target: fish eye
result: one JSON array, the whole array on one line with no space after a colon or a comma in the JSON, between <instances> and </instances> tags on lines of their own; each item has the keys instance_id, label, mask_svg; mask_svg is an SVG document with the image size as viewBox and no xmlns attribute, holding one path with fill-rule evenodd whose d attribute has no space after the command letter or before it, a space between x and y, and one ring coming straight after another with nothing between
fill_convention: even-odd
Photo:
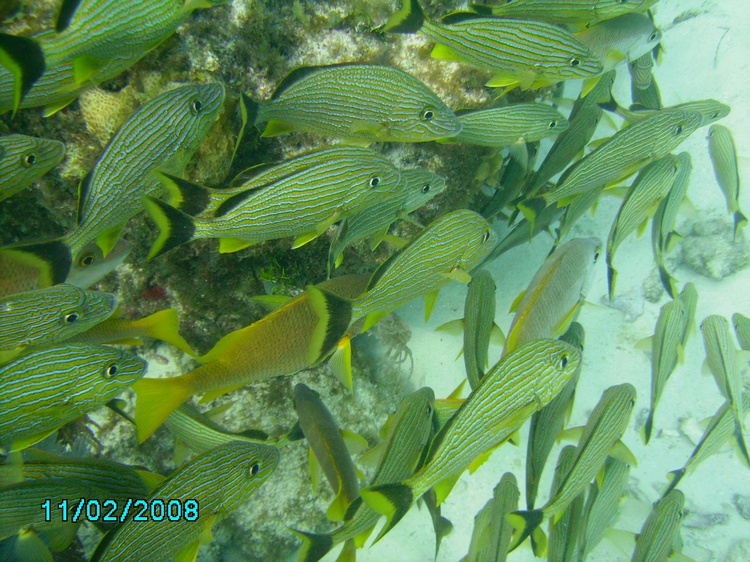
<instances>
[{"instance_id":1,"label":"fish eye","mask_svg":"<svg viewBox=\"0 0 750 562\"><path fill-rule=\"evenodd\" d=\"M682 125L678 125L676 128L676 134L678 135L682 133L683 129Z\"/></svg>"},{"instance_id":2,"label":"fish eye","mask_svg":"<svg viewBox=\"0 0 750 562\"><path fill-rule=\"evenodd\" d=\"M67 314L64 316L64 320L66 324L72 324L76 322L79 318L79 315L74 312L72 313Z\"/></svg>"},{"instance_id":3,"label":"fish eye","mask_svg":"<svg viewBox=\"0 0 750 562\"><path fill-rule=\"evenodd\" d=\"M191 111L195 114L198 114L203 110L203 106L199 99L195 99L191 102L190 107Z\"/></svg>"},{"instance_id":4,"label":"fish eye","mask_svg":"<svg viewBox=\"0 0 750 562\"><path fill-rule=\"evenodd\" d=\"M94 262L94 256L90 254L88 254L84 256L79 260L79 265L87 267L93 264Z\"/></svg>"},{"instance_id":5,"label":"fish eye","mask_svg":"<svg viewBox=\"0 0 750 562\"><path fill-rule=\"evenodd\" d=\"M425 184L421 189L422 193L428 193L430 190L430 184Z\"/></svg>"},{"instance_id":6,"label":"fish eye","mask_svg":"<svg viewBox=\"0 0 750 562\"><path fill-rule=\"evenodd\" d=\"M258 463L254 463L249 469L250 475L257 475L260 469L260 467Z\"/></svg>"},{"instance_id":7,"label":"fish eye","mask_svg":"<svg viewBox=\"0 0 750 562\"><path fill-rule=\"evenodd\" d=\"M648 41L651 42L655 41L658 37L658 32L654 31L649 37Z\"/></svg>"},{"instance_id":8,"label":"fish eye","mask_svg":"<svg viewBox=\"0 0 750 562\"><path fill-rule=\"evenodd\" d=\"M484 243L488 241L490 237L490 233L488 229L487 231L484 232L482 239L482 243Z\"/></svg>"},{"instance_id":9,"label":"fish eye","mask_svg":"<svg viewBox=\"0 0 750 562\"><path fill-rule=\"evenodd\" d=\"M22 160L22 164L26 167L30 167L34 165L36 161L37 157L34 153L30 153L26 155L25 155Z\"/></svg>"},{"instance_id":10,"label":"fish eye","mask_svg":"<svg viewBox=\"0 0 750 562\"><path fill-rule=\"evenodd\" d=\"M559 368L564 370L568 363L568 356L567 354L563 354L559 362Z\"/></svg>"},{"instance_id":11,"label":"fish eye","mask_svg":"<svg viewBox=\"0 0 750 562\"><path fill-rule=\"evenodd\" d=\"M549 130L550 129L554 129L557 125L557 121L556 120L552 120L548 125Z\"/></svg>"},{"instance_id":12,"label":"fish eye","mask_svg":"<svg viewBox=\"0 0 750 562\"><path fill-rule=\"evenodd\" d=\"M717 118L719 114L718 112L715 112L711 114L711 118L713 119Z\"/></svg>"},{"instance_id":13,"label":"fish eye","mask_svg":"<svg viewBox=\"0 0 750 562\"><path fill-rule=\"evenodd\" d=\"M374 187L378 186L380 182L380 178L376 176L375 176L371 178L369 182L370 187Z\"/></svg>"},{"instance_id":14,"label":"fish eye","mask_svg":"<svg viewBox=\"0 0 750 562\"><path fill-rule=\"evenodd\" d=\"M105 378L109 378L115 376L118 372L119 368L115 363L111 364L105 369L104 374Z\"/></svg>"},{"instance_id":15,"label":"fish eye","mask_svg":"<svg viewBox=\"0 0 750 562\"><path fill-rule=\"evenodd\" d=\"M576 57L572 57L569 62L570 66L575 67L577 67L581 64L581 60L580 59Z\"/></svg>"},{"instance_id":16,"label":"fish eye","mask_svg":"<svg viewBox=\"0 0 750 562\"><path fill-rule=\"evenodd\" d=\"M434 111L430 109L427 109L423 111L421 118L426 121L430 121L434 116Z\"/></svg>"},{"instance_id":17,"label":"fish eye","mask_svg":"<svg viewBox=\"0 0 750 562\"><path fill-rule=\"evenodd\" d=\"M635 405L635 399L631 399L630 403L630 407L633 408Z\"/></svg>"},{"instance_id":18,"label":"fish eye","mask_svg":"<svg viewBox=\"0 0 750 562\"><path fill-rule=\"evenodd\" d=\"M600 253L598 249L595 251L594 258L594 263L596 263L597 262L600 255Z\"/></svg>"}]
</instances>

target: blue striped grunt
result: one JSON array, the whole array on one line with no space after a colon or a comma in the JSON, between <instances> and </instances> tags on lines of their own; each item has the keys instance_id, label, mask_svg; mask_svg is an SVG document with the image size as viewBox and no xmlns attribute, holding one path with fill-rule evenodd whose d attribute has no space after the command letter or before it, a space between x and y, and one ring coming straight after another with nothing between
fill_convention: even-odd
<instances>
[{"instance_id":1,"label":"blue striped grunt","mask_svg":"<svg viewBox=\"0 0 750 562\"><path fill-rule=\"evenodd\" d=\"M629 13L600 23L576 34L576 37L590 49L593 55L604 61L604 70L607 71L624 62L632 62L651 52L661 42L662 34L660 30L656 28L652 19L646 15L638 13Z\"/></svg>"},{"instance_id":2,"label":"blue striped grunt","mask_svg":"<svg viewBox=\"0 0 750 562\"><path fill-rule=\"evenodd\" d=\"M354 214L344 219L331 242L328 265L328 275L343 262L343 253L347 246L369 236L371 250L375 249L383 239L387 239L387 232L393 222L400 218L410 221L408 214L415 211L444 190L446 183L444 178L421 168L405 169L400 170L402 191L393 193L391 197L384 197L367 208L361 208Z\"/></svg>"},{"instance_id":3,"label":"blue striped grunt","mask_svg":"<svg viewBox=\"0 0 750 562\"><path fill-rule=\"evenodd\" d=\"M198 359L200 366L189 373L175 377L142 379L133 387L137 397L135 413L139 441L143 441L155 431L173 411L194 394L204 394L204 402L247 385L278 376L287 376L312 366L307 357L310 340L318 318L310 305L308 293L303 293L251 325L228 334L218 341L210 351ZM321 286L342 297L353 298L359 295L366 286L369 275L346 275L323 282ZM357 332L358 326L352 326L351 331L354 336ZM351 390L351 378L345 384Z\"/></svg>"},{"instance_id":4,"label":"blue striped grunt","mask_svg":"<svg viewBox=\"0 0 750 562\"><path fill-rule=\"evenodd\" d=\"M248 189L225 200L212 217L191 217L152 196L145 200L146 210L160 229L160 233L149 254L149 258L154 258L190 240L201 238L220 238L220 253L239 251L255 243L294 236L293 249L303 245L323 234L331 225L352 213L376 204L382 198L396 192L403 193L400 172L388 159L365 148L348 148L339 153L334 149L325 153L319 165L311 166L256 189ZM163 182L171 192L180 191L187 181L160 173ZM193 193L201 187L191 184Z\"/></svg>"},{"instance_id":5,"label":"blue striped grunt","mask_svg":"<svg viewBox=\"0 0 750 562\"><path fill-rule=\"evenodd\" d=\"M106 257L117 241L127 221L143 209L143 195L162 195L162 185L154 173L157 169L172 174L180 173L222 112L225 93L223 85L215 83L179 87L161 94L143 106L122 125L92 169L79 186L77 225L72 231L60 239L45 243L21 245L1 249L0 253L17 260L40 268L46 285L65 281L73 262L77 261L86 244L94 240Z\"/></svg>"},{"instance_id":6,"label":"blue striped grunt","mask_svg":"<svg viewBox=\"0 0 750 562\"><path fill-rule=\"evenodd\" d=\"M505 514L517 509L520 494L515 476L507 471L493 490L493 496L477 514L474 519L474 525L468 553L460 562L505 562L511 535L512 529L505 519Z\"/></svg>"},{"instance_id":7,"label":"blue striped grunt","mask_svg":"<svg viewBox=\"0 0 750 562\"><path fill-rule=\"evenodd\" d=\"M684 495L679 489L674 489L655 503L652 510L636 538L636 545L630 562L646 562L656 560L666 560L674 551L674 547L677 542L684 508Z\"/></svg>"},{"instance_id":8,"label":"blue striped grunt","mask_svg":"<svg viewBox=\"0 0 750 562\"><path fill-rule=\"evenodd\" d=\"M197 457L174 472L147 497L149 503L157 499L167 502L172 499L180 500L185 516L174 520L159 521L151 519L145 522L134 521L131 514L126 521L108 533L100 542L91 558L92 562L105 562L139 560L167 560L181 554L184 560L194 560L202 541L210 535L211 527L242 505L273 472L279 460L279 452L274 446L238 441L233 442L214 448Z\"/></svg>"},{"instance_id":9,"label":"blue striped grunt","mask_svg":"<svg viewBox=\"0 0 750 562\"><path fill-rule=\"evenodd\" d=\"M42 51L44 67L21 101L16 95L14 74L0 67L0 112L19 109L44 106L44 115L48 116L70 104L85 89L116 76L134 64L173 33L190 15L195 9L206 8L223 3L219 0L148 0L140 1L138 12L132 12L132 3L125 0L65 0L60 10L54 30L43 31L30 38L20 38L32 43ZM35 65L27 54L21 68L33 70ZM27 45L24 52L32 52ZM0 49L5 46L0 40Z\"/></svg>"},{"instance_id":10,"label":"blue striped grunt","mask_svg":"<svg viewBox=\"0 0 750 562\"><path fill-rule=\"evenodd\" d=\"M642 11L657 0L512 0L500 4L482 5L472 5L472 8L480 12L506 18L526 19L546 22L552 24L562 24L587 27L598 22L608 20L637 10Z\"/></svg>"},{"instance_id":11,"label":"blue striped grunt","mask_svg":"<svg viewBox=\"0 0 750 562\"><path fill-rule=\"evenodd\" d=\"M117 303L115 296L104 292L84 290L69 284L61 284L49 288L15 294L7 297L0 298L0 364L9 360L30 347L63 341L89 329L106 319L114 313Z\"/></svg>"},{"instance_id":12,"label":"blue striped grunt","mask_svg":"<svg viewBox=\"0 0 750 562\"><path fill-rule=\"evenodd\" d=\"M335 495L326 515L331 521L344 521L348 506L359 496L359 482L355 467L335 419L317 393L301 382L294 386L294 407L299 419L299 423L313 456L309 457L311 462L315 459L325 475Z\"/></svg>"},{"instance_id":13,"label":"blue striped grunt","mask_svg":"<svg viewBox=\"0 0 750 562\"><path fill-rule=\"evenodd\" d=\"M0 395L0 454L25 449L43 439L67 423L99 407L122 392L142 376L146 366L146 362L131 353L113 348L80 344L63 345L58 347L45 348L28 354L0 367L0 387L3 391Z\"/></svg>"},{"instance_id":14,"label":"blue striped grunt","mask_svg":"<svg viewBox=\"0 0 750 562\"><path fill-rule=\"evenodd\" d=\"M735 241L739 229L747 224L748 220L739 207L740 189L740 180L736 149L731 130L721 125L713 125L709 128L708 139L709 150L716 179L724 195L727 205L728 212L733 215L734 223L734 237Z\"/></svg>"},{"instance_id":15,"label":"blue striped grunt","mask_svg":"<svg viewBox=\"0 0 750 562\"><path fill-rule=\"evenodd\" d=\"M364 293L354 300L340 298L317 286L308 287L311 305L320 319L310 340L309 361L313 364L320 362L334 350L345 355L349 353L349 341L345 334L352 322L365 317L362 332L366 331L384 317L399 307L422 295L426 298L425 315L428 319L441 288L454 279L466 283L471 280L468 272L474 269L496 244L496 236L487 222L480 215L468 210L457 210L442 216L434 221L416 238L401 250L382 263L372 276Z\"/></svg>"},{"instance_id":16,"label":"blue striped grunt","mask_svg":"<svg viewBox=\"0 0 750 562\"><path fill-rule=\"evenodd\" d=\"M414 473L418 466L433 429L434 394L431 388L424 387L402 398L397 409L389 421L388 431L382 444L382 458L370 485L375 485L399 481L409 477ZM299 562L313 562L318 560L337 545L352 538L357 549L362 547L381 516L357 498L347 511L345 524L329 533L318 534L291 529L304 542L298 557Z\"/></svg>"},{"instance_id":17,"label":"blue striped grunt","mask_svg":"<svg viewBox=\"0 0 750 562\"><path fill-rule=\"evenodd\" d=\"M567 130L568 122L554 107L540 103L526 103L481 110L474 110L457 113L462 125L461 131L457 136L439 141L449 143L461 143L498 148L502 148L517 143L534 142Z\"/></svg>"},{"instance_id":18,"label":"blue striped grunt","mask_svg":"<svg viewBox=\"0 0 750 562\"><path fill-rule=\"evenodd\" d=\"M387 521L378 538L386 534L409 510L415 501L431 488L435 487L438 505L445 499L463 471L477 459L484 456L508 439L525 421L530 415L548 403L560 391L576 370L581 360L580 351L564 342L553 340L536 340L521 347L501 360L484 376L480 385L468 397L432 441L425 465L413 476L401 482L368 487L359 492L363 499L371 508L387 516Z\"/></svg>"},{"instance_id":19,"label":"blue striped grunt","mask_svg":"<svg viewBox=\"0 0 750 562\"><path fill-rule=\"evenodd\" d=\"M644 166L668 154L702 125L703 117L699 112L674 109L663 109L649 117L622 129L567 170L560 179L556 188L541 195L546 204L557 203L559 207L569 204L576 197L591 191L603 188L608 185L628 177Z\"/></svg>"},{"instance_id":20,"label":"blue striped grunt","mask_svg":"<svg viewBox=\"0 0 750 562\"><path fill-rule=\"evenodd\" d=\"M373 142L424 142L453 136L461 130L460 122L450 109L424 84L405 72L396 68L369 64L344 63L325 66L302 67L292 71L278 86L270 100L258 104L256 123L266 123L262 136L269 137L295 131L307 132L344 139L357 144L369 144Z\"/></svg>"},{"instance_id":21,"label":"blue striped grunt","mask_svg":"<svg viewBox=\"0 0 750 562\"><path fill-rule=\"evenodd\" d=\"M692 159L689 153L683 152L677 156L679 163L679 170L671 188L657 208L652 220L652 250L662 284L671 298L676 297L675 281L668 272L664 263L664 259L674 235L676 222L680 207L685 199L692 170Z\"/></svg>"},{"instance_id":22,"label":"blue striped grunt","mask_svg":"<svg viewBox=\"0 0 750 562\"><path fill-rule=\"evenodd\" d=\"M577 383L580 375L581 364L559 394L552 399L547 405L531 416L526 458L526 495L527 509L532 510L535 503L542 474L548 458L558 435L563 428L572 409ZM572 321L567 331L559 338L573 346L583 353L585 332L581 324Z\"/></svg>"},{"instance_id":23,"label":"blue striped grunt","mask_svg":"<svg viewBox=\"0 0 750 562\"><path fill-rule=\"evenodd\" d=\"M516 530L511 550L515 549L528 537L536 538L537 544L541 544L538 529L545 518L550 517L555 523L570 504L598 474L605 462L607 456L618 454L635 462L631 452L621 445L622 451L618 453L616 446L627 428L635 404L636 390L630 383L610 387L604 391L602 397L590 416L583 430L576 449L576 457L572 467L558 488L557 493L547 501L543 507L527 511L519 511L507 516L509 520Z\"/></svg>"},{"instance_id":24,"label":"blue striped grunt","mask_svg":"<svg viewBox=\"0 0 750 562\"><path fill-rule=\"evenodd\" d=\"M651 344L652 365L651 382L651 401L649 413L644 425L644 441L647 445L651 437L655 412L656 407L668 380L676 367L678 361L683 355L683 345L688 327L688 315L682 300L678 298L663 305L660 310Z\"/></svg>"},{"instance_id":25,"label":"blue striped grunt","mask_svg":"<svg viewBox=\"0 0 750 562\"><path fill-rule=\"evenodd\" d=\"M584 300L593 275L593 268L598 259L602 244L598 238L576 238L561 246L545 260L533 277L527 289L518 295L511 308L516 313L507 334L504 353L509 353L525 343L536 339L557 337L563 334L576 318Z\"/></svg>"},{"instance_id":26,"label":"blue striped grunt","mask_svg":"<svg viewBox=\"0 0 750 562\"><path fill-rule=\"evenodd\" d=\"M559 562L571 562L576 560L577 550L583 524L582 516L584 509L585 491L581 491L573 500L557 521L550 521L548 541L541 531L532 536L532 548L535 553L542 553L547 548L547 559ZM576 457L576 446L567 445L561 449L555 469L550 493L552 496L556 495L574 465Z\"/></svg>"},{"instance_id":27,"label":"blue striped grunt","mask_svg":"<svg viewBox=\"0 0 750 562\"><path fill-rule=\"evenodd\" d=\"M0 202L19 192L35 182L63 160L65 153L65 145L59 141L16 134L0 136Z\"/></svg>"},{"instance_id":28,"label":"blue striped grunt","mask_svg":"<svg viewBox=\"0 0 750 562\"><path fill-rule=\"evenodd\" d=\"M639 234L645 231L649 219L656 209L661 201L671 189L680 173L680 168L686 161L682 158L669 154L642 168L628 190L611 227L607 242L606 263L607 267L608 290L610 301L614 294L617 272L613 266L615 253L620 244L632 233L637 230Z\"/></svg>"},{"instance_id":29,"label":"blue striped grunt","mask_svg":"<svg viewBox=\"0 0 750 562\"><path fill-rule=\"evenodd\" d=\"M418 0L404 0L402 9L394 14L383 27L383 31L394 33L414 33L419 32L437 43L432 52L432 57L443 60L460 62L494 73L493 78L486 84L490 87L504 87L506 91L516 87L526 90L552 85L563 80L592 77L602 72L602 64L583 43L568 32L554 25L540 22L516 20L506 20L481 17L470 12L462 12L446 16L441 23L426 19Z\"/></svg>"}]
</instances>

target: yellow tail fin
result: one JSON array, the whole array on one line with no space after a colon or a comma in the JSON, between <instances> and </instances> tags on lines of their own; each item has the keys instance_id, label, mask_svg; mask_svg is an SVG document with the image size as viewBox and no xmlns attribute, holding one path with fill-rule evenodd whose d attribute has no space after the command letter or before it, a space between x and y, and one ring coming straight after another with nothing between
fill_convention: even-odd
<instances>
[{"instance_id":1,"label":"yellow tail fin","mask_svg":"<svg viewBox=\"0 0 750 562\"><path fill-rule=\"evenodd\" d=\"M165 421L167 417L193 394L190 373L176 377L159 379L151 378L140 379L132 387L136 394L135 418L139 443L143 442Z\"/></svg>"}]
</instances>

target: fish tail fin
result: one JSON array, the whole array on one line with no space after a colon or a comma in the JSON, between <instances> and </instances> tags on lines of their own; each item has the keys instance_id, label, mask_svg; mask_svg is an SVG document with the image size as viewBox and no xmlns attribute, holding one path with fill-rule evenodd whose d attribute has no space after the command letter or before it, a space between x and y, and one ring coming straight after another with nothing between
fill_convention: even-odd
<instances>
[{"instance_id":1,"label":"fish tail fin","mask_svg":"<svg viewBox=\"0 0 750 562\"><path fill-rule=\"evenodd\" d=\"M738 210L733 213L734 222L733 241L736 241L737 234L740 229L747 225L748 221L747 217L740 211Z\"/></svg>"},{"instance_id":2,"label":"fish tail fin","mask_svg":"<svg viewBox=\"0 0 750 562\"><path fill-rule=\"evenodd\" d=\"M72 252L70 247L60 239L52 241L26 245L2 248L0 254L21 265L33 267L39 271L39 287L47 287L64 282L69 275L72 265Z\"/></svg>"},{"instance_id":3,"label":"fish tail fin","mask_svg":"<svg viewBox=\"0 0 750 562\"><path fill-rule=\"evenodd\" d=\"M543 511L539 509L525 511L517 511L506 514L506 519L515 530L513 540L507 552L514 550L529 537L539 528L544 518Z\"/></svg>"},{"instance_id":4,"label":"fish tail fin","mask_svg":"<svg viewBox=\"0 0 750 562\"><path fill-rule=\"evenodd\" d=\"M139 443L145 441L167 418L170 414L187 400L193 393L190 374L175 377L158 379L154 378L143 378L139 380L131 387L136 395L135 418Z\"/></svg>"},{"instance_id":5,"label":"fish tail fin","mask_svg":"<svg viewBox=\"0 0 750 562\"><path fill-rule=\"evenodd\" d=\"M289 528L291 532L303 541L303 543L297 558L298 562L316 562L325 556L335 545L334 541L330 534L316 534Z\"/></svg>"},{"instance_id":6,"label":"fish tail fin","mask_svg":"<svg viewBox=\"0 0 750 562\"><path fill-rule=\"evenodd\" d=\"M518 203L517 209L523 213L530 225L530 240L532 239L536 229L536 220L546 206L545 201L542 197L535 197Z\"/></svg>"},{"instance_id":7,"label":"fish tail fin","mask_svg":"<svg viewBox=\"0 0 750 562\"><path fill-rule=\"evenodd\" d=\"M159 229L159 235L149 251L148 259L150 260L194 239L195 229L194 218L158 199L146 195L144 199L144 206L148 214Z\"/></svg>"},{"instance_id":8,"label":"fish tail fin","mask_svg":"<svg viewBox=\"0 0 750 562\"><path fill-rule=\"evenodd\" d=\"M28 37L21 37L0 33L0 65L4 66L14 77L13 94L13 117L19 108L23 99L33 85L42 75L46 68L44 53L38 42Z\"/></svg>"},{"instance_id":9,"label":"fish tail fin","mask_svg":"<svg viewBox=\"0 0 750 562\"><path fill-rule=\"evenodd\" d=\"M652 410L650 410L643 427L642 436L644 444L648 444L650 440L652 434L654 413L652 408Z\"/></svg>"},{"instance_id":10,"label":"fish tail fin","mask_svg":"<svg viewBox=\"0 0 750 562\"><path fill-rule=\"evenodd\" d=\"M173 207L188 215L195 216L204 211L209 205L211 198L209 189L203 186L175 176L161 172L156 172L156 175L166 189L168 194L167 203Z\"/></svg>"},{"instance_id":11,"label":"fish tail fin","mask_svg":"<svg viewBox=\"0 0 750 562\"><path fill-rule=\"evenodd\" d=\"M670 471L667 476L669 483L666 489L662 495L663 498L676 487L679 483L686 473L685 467L674 471Z\"/></svg>"},{"instance_id":12,"label":"fish tail fin","mask_svg":"<svg viewBox=\"0 0 750 562\"><path fill-rule=\"evenodd\" d=\"M425 18L424 13L420 5L418 0L404 0L402 8L391 16L382 28L382 31L390 33L399 33L406 34L415 33L423 26Z\"/></svg>"},{"instance_id":13,"label":"fish tail fin","mask_svg":"<svg viewBox=\"0 0 750 562\"><path fill-rule=\"evenodd\" d=\"M674 278L670 275L666 268L663 264L659 264L657 268L658 270L659 276L663 286L670 297L670 298L674 299L677 294L676 288L675 287L676 283Z\"/></svg>"},{"instance_id":14,"label":"fish tail fin","mask_svg":"<svg viewBox=\"0 0 750 562\"><path fill-rule=\"evenodd\" d=\"M404 482L372 486L363 489L360 494L366 504L375 511L386 516L387 520L373 544L377 542L395 526L403 517L408 512L415 500L413 488Z\"/></svg>"},{"instance_id":15,"label":"fish tail fin","mask_svg":"<svg viewBox=\"0 0 750 562\"><path fill-rule=\"evenodd\" d=\"M174 308L169 308L157 312L136 322L140 327L144 328L147 334L151 337L170 344L191 356L196 357L195 353L187 342L179 333L179 319L177 310Z\"/></svg>"},{"instance_id":16,"label":"fish tail fin","mask_svg":"<svg viewBox=\"0 0 750 562\"><path fill-rule=\"evenodd\" d=\"M607 261L607 273L608 291L608 295L610 302L614 295L615 284L617 275L617 271L613 268L609 259Z\"/></svg>"},{"instance_id":17,"label":"fish tail fin","mask_svg":"<svg viewBox=\"0 0 750 562\"><path fill-rule=\"evenodd\" d=\"M308 352L308 361L312 366L320 363L345 335L352 318L352 305L350 301L311 284L307 288L310 304L319 319L311 337Z\"/></svg>"}]
</instances>

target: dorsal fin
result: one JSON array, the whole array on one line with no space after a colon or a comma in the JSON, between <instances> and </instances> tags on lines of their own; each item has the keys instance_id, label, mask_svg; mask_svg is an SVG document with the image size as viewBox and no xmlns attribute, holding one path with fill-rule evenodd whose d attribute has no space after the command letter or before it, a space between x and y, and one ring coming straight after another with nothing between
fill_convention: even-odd
<instances>
[{"instance_id":1,"label":"dorsal fin","mask_svg":"<svg viewBox=\"0 0 750 562\"><path fill-rule=\"evenodd\" d=\"M93 173L93 169L91 169L81 181L79 185L78 194L77 219L77 224L79 225L83 222L85 218L83 215L84 206L89 194L91 181Z\"/></svg>"},{"instance_id":2,"label":"dorsal fin","mask_svg":"<svg viewBox=\"0 0 750 562\"><path fill-rule=\"evenodd\" d=\"M232 211L250 197L256 190L252 189L248 189L226 199L217 209L213 217L219 217L224 216Z\"/></svg>"},{"instance_id":3,"label":"dorsal fin","mask_svg":"<svg viewBox=\"0 0 750 562\"><path fill-rule=\"evenodd\" d=\"M440 23L447 24L449 25L477 19L486 19L485 16L479 14L475 12L469 11L458 11L447 14L440 19Z\"/></svg>"},{"instance_id":4,"label":"dorsal fin","mask_svg":"<svg viewBox=\"0 0 750 562\"><path fill-rule=\"evenodd\" d=\"M55 31L59 33L65 30L70 24L74 15L82 0L63 0L55 25Z\"/></svg>"},{"instance_id":5,"label":"dorsal fin","mask_svg":"<svg viewBox=\"0 0 750 562\"><path fill-rule=\"evenodd\" d=\"M383 262L380 265L374 272L368 282L365 292L370 290L376 285L379 280L387 270L396 257L401 253L397 252L390 256Z\"/></svg>"},{"instance_id":6,"label":"dorsal fin","mask_svg":"<svg viewBox=\"0 0 750 562\"><path fill-rule=\"evenodd\" d=\"M277 87L271 97L271 100L276 99L295 84L306 77L324 69L347 66L357 66L363 63L350 62L345 63L339 63L328 65L307 66L299 67L293 70L288 74L285 77Z\"/></svg>"}]
</instances>

